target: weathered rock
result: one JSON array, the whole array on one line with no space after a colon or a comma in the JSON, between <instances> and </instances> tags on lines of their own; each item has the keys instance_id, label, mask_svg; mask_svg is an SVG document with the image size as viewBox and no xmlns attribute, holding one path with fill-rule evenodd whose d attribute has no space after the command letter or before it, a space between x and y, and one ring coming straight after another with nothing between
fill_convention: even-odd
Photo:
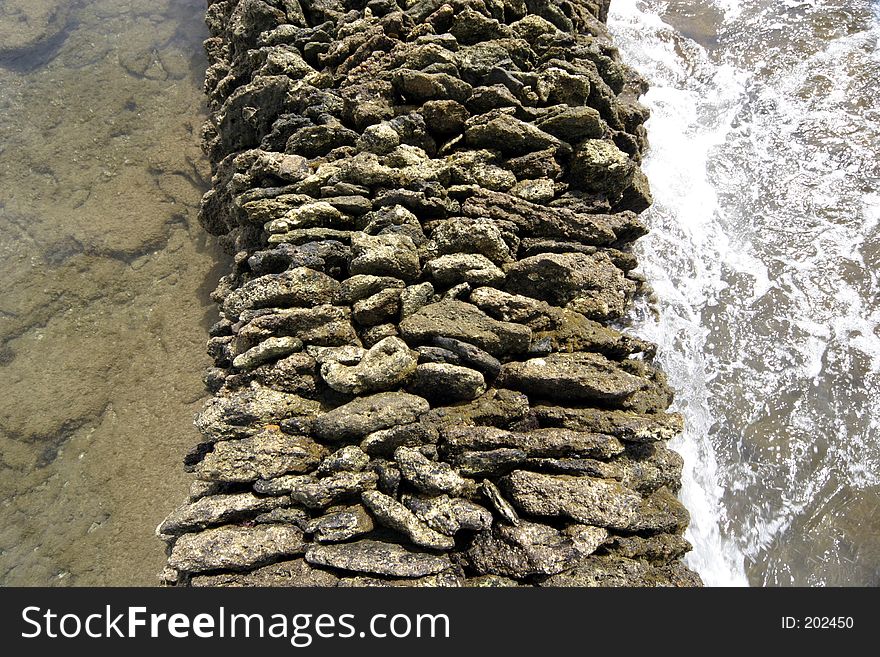
<instances>
[{"instance_id":1,"label":"weathered rock","mask_svg":"<svg viewBox=\"0 0 880 657\"><path fill-rule=\"evenodd\" d=\"M502 480L502 487L517 508L526 513L537 516L564 517L586 524L611 528L626 529L632 525L642 505L641 495L615 482L587 477L574 477L563 475L548 475L520 470L512 473Z\"/></svg>"},{"instance_id":2,"label":"weathered rock","mask_svg":"<svg viewBox=\"0 0 880 657\"><path fill-rule=\"evenodd\" d=\"M417 358L402 339L395 337L386 337L370 348L356 365L346 365L336 362L326 362L321 367L321 376L332 389L348 394L362 394L389 390L396 387L414 372L417 366Z\"/></svg>"},{"instance_id":3,"label":"weathered rock","mask_svg":"<svg viewBox=\"0 0 880 657\"><path fill-rule=\"evenodd\" d=\"M505 291L547 301L558 306L563 306L576 299L587 296L591 290L599 290L603 297L613 293L621 298L620 304L632 285L604 252L591 255L577 253L546 253L522 259L508 268ZM612 300L609 305L616 302Z\"/></svg>"},{"instance_id":4,"label":"weathered rock","mask_svg":"<svg viewBox=\"0 0 880 657\"><path fill-rule=\"evenodd\" d=\"M379 477L373 472L348 472L344 471L319 479L309 475L289 475L267 480L260 480L253 486L257 492L268 495L290 495L291 500L310 509L323 509L333 504L357 497L366 490L375 488Z\"/></svg>"},{"instance_id":5,"label":"weathered rock","mask_svg":"<svg viewBox=\"0 0 880 657\"><path fill-rule=\"evenodd\" d=\"M471 253L481 254L497 265L513 261L513 255L502 230L497 223L482 219L454 218L439 223L432 233L429 248L431 252L440 255Z\"/></svg>"},{"instance_id":6,"label":"weathered rock","mask_svg":"<svg viewBox=\"0 0 880 657\"><path fill-rule=\"evenodd\" d=\"M494 379L500 371L501 367L500 361L488 353L472 344L452 338L438 336L433 340L437 346L454 354L462 364L479 371L489 379Z\"/></svg>"},{"instance_id":7,"label":"weathered rock","mask_svg":"<svg viewBox=\"0 0 880 657\"><path fill-rule=\"evenodd\" d=\"M357 446L349 445L340 449L323 459L316 472L318 477L345 471L348 472L360 472L368 467L370 460L369 456Z\"/></svg>"},{"instance_id":8,"label":"weathered rock","mask_svg":"<svg viewBox=\"0 0 880 657\"><path fill-rule=\"evenodd\" d=\"M447 535L437 532L418 519L415 514L402 504L393 498L378 491L368 491L362 494L363 502L377 520L385 526L400 532L407 536L412 543L424 547L441 550L451 549L455 544L454 540Z\"/></svg>"},{"instance_id":9,"label":"weathered rock","mask_svg":"<svg viewBox=\"0 0 880 657\"><path fill-rule=\"evenodd\" d=\"M252 482L258 479L268 479L289 473L306 473L315 469L323 457L327 454L327 450L306 436L289 435L274 429L260 431L250 438L217 442L213 448L194 469L200 479L231 482Z\"/></svg>"},{"instance_id":10,"label":"weathered rock","mask_svg":"<svg viewBox=\"0 0 880 657\"><path fill-rule=\"evenodd\" d=\"M425 267L425 274L442 287L447 287L465 282L473 286L480 286L487 285L492 286L502 284L506 278L503 271L493 264L491 260L480 254L458 253L440 256L429 261Z\"/></svg>"},{"instance_id":11,"label":"weathered rock","mask_svg":"<svg viewBox=\"0 0 880 657\"><path fill-rule=\"evenodd\" d=\"M401 497L402 503L430 528L435 531L448 536L453 536L462 529L476 531L488 529L491 525L493 519L491 513L483 507L468 500L457 498L451 498L447 495L433 496L422 496L406 494Z\"/></svg>"},{"instance_id":12,"label":"weathered rock","mask_svg":"<svg viewBox=\"0 0 880 657\"><path fill-rule=\"evenodd\" d=\"M590 191L604 192L610 196L619 196L632 183L636 164L612 142L598 139L589 139L580 144L572 160L571 176L573 187Z\"/></svg>"},{"instance_id":13,"label":"weathered rock","mask_svg":"<svg viewBox=\"0 0 880 657\"><path fill-rule=\"evenodd\" d=\"M273 425L284 419L294 417L307 419L315 417L321 408L317 402L294 395L280 392L260 386L254 386L249 388L238 390L224 397L215 397L209 401L196 420L195 425L208 439L220 440L251 435L268 425Z\"/></svg>"},{"instance_id":14,"label":"weathered rock","mask_svg":"<svg viewBox=\"0 0 880 657\"><path fill-rule=\"evenodd\" d=\"M209 575L195 575L190 580L190 585L194 587L326 587L336 586L339 580L336 576L326 571L312 567L300 558L289 561L284 561L259 568L248 573L228 573Z\"/></svg>"},{"instance_id":15,"label":"weathered rock","mask_svg":"<svg viewBox=\"0 0 880 657\"><path fill-rule=\"evenodd\" d=\"M479 372L469 368L443 363L424 363L417 366L407 382L407 390L423 397L433 402L444 402L470 400L474 399L486 392L486 385L483 375Z\"/></svg>"},{"instance_id":16,"label":"weathered rock","mask_svg":"<svg viewBox=\"0 0 880 657\"><path fill-rule=\"evenodd\" d=\"M496 357L502 355L527 352L532 331L522 325L494 320L471 304L454 300L445 300L438 303L426 305L414 314L401 321L400 326L401 335L412 346L430 343L437 337L450 337L472 343Z\"/></svg>"},{"instance_id":17,"label":"weathered rock","mask_svg":"<svg viewBox=\"0 0 880 657\"><path fill-rule=\"evenodd\" d=\"M567 107L563 109L537 121L536 125L545 131L558 138L571 144L575 144L585 139L601 137L606 127L598 111L591 107L582 106L578 107Z\"/></svg>"},{"instance_id":18,"label":"weathered rock","mask_svg":"<svg viewBox=\"0 0 880 657\"><path fill-rule=\"evenodd\" d=\"M390 457L398 447L404 446L408 447L421 445L436 442L438 435L437 430L429 425L419 422L415 422L408 424L400 425L371 433L361 442L360 446L367 454Z\"/></svg>"},{"instance_id":19,"label":"weathered rock","mask_svg":"<svg viewBox=\"0 0 880 657\"><path fill-rule=\"evenodd\" d=\"M679 413L658 413L646 415L623 411L592 408L570 408L554 406L536 405L533 410L542 426L554 426L613 435L624 441L640 443L668 440L681 433L683 429L683 419Z\"/></svg>"},{"instance_id":20,"label":"weathered rock","mask_svg":"<svg viewBox=\"0 0 880 657\"><path fill-rule=\"evenodd\" d=\"M215 570L246 570L281 558L304 554L306 545L303 540L303 534L298 528L282 525L260 525L253 527L224 527L205 530L199 533L185 534L179 537L173 547L168 561L169 567L185 572L201 572Z\"/></svg>"},{"instance_id":21,"label":"weathered rock","mask_svg":"<svg viewBox=\"0 0 880 657\"><path fill-rule=\"evenodd\" d=\"M355 322L362 326L373 326L397 320L400 310L400 290L394 289L386 289L367 298L355 302L352 312L352 316Z\"/></svg>"},{"instance_id":22,"label":"weathered rock","mask_svg":"<svg viewBox=\"0 0 880 657\"><path fill-rule=\"evenodd\" d=\"M161 537L170 537L220 524L251 517L278 507L283 503L282 499L259 497L251 493L226 494L204 496L188 505L181 506L167 517L156 529L156 534Z\"/></svg>"},{"instance_id":23,"label":"weathered rock","mask_svg":"<svg viewBox=\"0 0 880 657\"><path fill-rule=\"evenodd\" d=\"M594 527L581 527L576 539L547 525L524 521L515 526L498 524L491 531L478 533L467 554L470 564L479 573L521 578L537 575L552 575L572 567L595 550L607 537L606 530Z\"/></svg>"},{"instance_id":24,"label":"weathered rock","mask_svg":"<svg viewBox=\"0 0 880 657\"><path fill-rule=\"evenodd\" d=\"M508 155L520 155L553 147L559 147L563 144L555 137L532 124L520 120L502 111L494 110L487 113L470 119L466 122L465 141L468 145L478 148L495 148Z\"/></svg>"},{"instance_id":25,"label":"weathered rock","mask_svg":"<svg viewBox=\"0 0 880 657\"><path fill-rule=\"evenodd\" d=\"M375 276L367 274L360 274L349 277L341 283L337 298L339 302L351 304L389 289L402 290L405 286L404 282L397 278L386 276Z\"/></svg>"},{"instance_id":26,"label":"weathered rock","mask_svg":"<svg viewBox=\"0 0 880 657\"><path fill-rule=\"evenodd\" d=\"M542 358L535 358L522 362L505 363L497 380L497 385L525 392L531 396L548 399L582 401L597 401L605 403L619 403L650 383L628 373L613 362L598 354L586 353L552 354Z\"/></svg>"},{"instance_id":27,"label":"weathered rock","mask_svg":"<svg viewBox=\"0 0 880 657\"><path fill-rule=\"evenodd\" d=\"M405 447L400 447L395 452L394 457L404 479L418 490L430 495L448 494L454 496L459 496L472 492L475 487L473 482L465 479L458 475L452 467L446 463L433 461L427 458L417 449Z\"/></svg>"},{"instance_id":28,"label":"weathered rock","mask_svg":"<svg viewBox=\"0 0 880 657\"><path fill-rule=\"evenodd\" d=\"M317 437L330 441L357 440L377 431L399 425L411 424L431 408L426 400L418 396L399 392L385 392L357 399L322 415L314 421L313 430Z\"/></svg>"},{"instance_id":29,"label":"weathered rock","mask_svg":"<svg viewBox=\"0 0 880 657\"><path fill-rule=\"evenodd\" d=\"M351 239L353 257L348 270L353 274L368 274L376 276L388 276L407 281L412 281L418 278L421 270L417 249L410 236L399 234L369 235L362 233L354 233Z\"/></svg>"},{"instance_id":30,"label":"weathered rock","mask_svg":"<svg viewBox=\"0 0 880 657\"><path fill-rule=\"evenodd\" d=\"M447 557L408 550L400 545L370 540L363 540L353 543L330 545L311 545L306 553L306 560L309 564L351 571L395 577L415 578L436 574L451 568L451 563Z\"/></svg>"},{"instance_id":31,"label":"weathered rock","mask_svg":"<svg viewBox=\"0 0 880 657\"><path fill-rule=\"evenodd\" d=\"M516 526L520 524L520 518L513 506L505 499L495 484L488 480L484 480L480 486L480 490L486 498L487 498L503 520L509 524Z\"/></svg>"},{"instance_id":32,"label":"weathered rock","mask_svg":"<svg viewBox=\"0 0 880 657\"><path fill-rule=\"evenodd\" d=\"M237 317L246 309L293 306L311 307L330 302L338 292L340 284L326 274L304 267L299 267L279 274L271 274L257 278L246 283L229 294L224 301L223 310L228 315Z\"/></svg>"},{"instance_id":33,"label":"weathered rock","mask_svg":"<svg viewBox=\"0 0 880 657\"><path fill-rule=\"evenodd\" d=\"M400 320L405 319L419 311L423 307L429 303L434 294L433 286L428 282L406 287L401 293L400 298Z\"/></svg>"},{"instance_id":34,"label":"weathered rock","mask_svg":"<svg viewBox=\"0 0 880 657\"><path fill-rule=\"evenodd\" d=\"M334 511L309 521L304 528L305 533L312 535L313 539L320 543L332 543L346 541L350 539L367 533L373 530L374 525L371 517L361 505L354 505L338 511Z\"/></svg>"},{"instance_id":35,"label":"weathered rock","mask_svg":"<svg viewBox=\"0 0 880 657\"><path fill-rule=\"evenodd\" d=\"M301 340L294 337L285 336L268 338L256 346L235 357L232 364L236 368L240 370L252 369L270 360L276 359L302 349L303 345Z\"/></svg>"},{"instance_id":36,"label":"weathered rock","mask_svg":"<svg viewBox=\"0 0 880 657\"><path fill-rule=\"evenodd\" d=\"M453 451L478 450L493 450L501 448L510 448L522 451L527 457L562 457L571 456L608 459L624 451L624 447L618 439L608 435L579 432L563 429L539 429L528 432L513 432L491 427L447 427L441 430L441 438L448 450Z\"/></svg>"},{"instance_id":37,"label":"weathered rock","mask_svg":"<svg viewBox=\"0 0 880 657\"><path fill-rule=\"evenodd\" d=\"M698 575L679 562L660 567L612 555L593 555L584 560L575 568L550 577L541 582L541 586L554 587L696 587L703 585Z\"/></svg>"}]
</instances>

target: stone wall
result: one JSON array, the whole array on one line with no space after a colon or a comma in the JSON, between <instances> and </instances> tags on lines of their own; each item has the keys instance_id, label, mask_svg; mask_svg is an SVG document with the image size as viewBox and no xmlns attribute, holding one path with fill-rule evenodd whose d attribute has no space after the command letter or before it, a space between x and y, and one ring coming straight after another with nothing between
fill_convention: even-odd
<instances>
[{"instance_id":1,"label":"stone wall","mask_svg":"<svg viewBox=\"0 0 880 657\"><path fill-rule=\"evenodd\" d=\"M634 296L645 292L630 245L647 230L637 215L652 202L639 162L646 146L641 78L621 62L604 25L608 0L233 0L210 3L207 87L211 114L204 141L214 169L214 185L202 202L201 223L235 252L235 267L214 292L223 317L212 329L208 349L216 365L205 377L213 396L196 422L205 440L186 457L185 466L197 476L189 499L156 530L169 546L165 582L191 585L440 586L552 586L699 585L699 578L682 564L688 513L677 500L682 460L663 443L681 431L682 417L666 411L672 396L663 374L650 364L654 346L617 330Z\"/></svg>"}]
</instances>

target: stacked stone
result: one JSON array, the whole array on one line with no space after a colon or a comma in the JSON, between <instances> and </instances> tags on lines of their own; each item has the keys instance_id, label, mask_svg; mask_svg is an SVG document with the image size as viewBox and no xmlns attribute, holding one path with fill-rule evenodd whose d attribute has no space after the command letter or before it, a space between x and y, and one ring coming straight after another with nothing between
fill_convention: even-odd
<instances>
[{"instance_id":1,"label":"stacked stone","mask_svg":"<svg viewBox=\"0 0 880 657\"><path fill-rule=\"evenodd\" d=\"M682 564L688 514L674 496L680 485L681 459L663 443L681 431L682 417L666 411L672 398L662 373L650 364L654 346L614 329L643 285L629 246L646 231L637 214L652 202L640 165L647 111L636 102L646 85L621 62L604 25L608 0L229 0L210 3L207 88L211 118L204 132L215 184L203 200L201 222L236 253L234 268L214 293L223 317L212 329L208 349L215 362L205 379L214 395L196 422L206 441L187 456L186 467L197 476L189 501L163 521L157 531L170 545L165 581L194 585L506 585L699 585L699 578Z\"/></svg>"}]
</instances>

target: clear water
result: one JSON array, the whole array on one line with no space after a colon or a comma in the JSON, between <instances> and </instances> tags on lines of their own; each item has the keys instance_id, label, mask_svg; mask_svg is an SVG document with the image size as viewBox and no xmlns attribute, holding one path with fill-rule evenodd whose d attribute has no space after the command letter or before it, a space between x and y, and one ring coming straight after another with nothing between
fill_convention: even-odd
<instances>
[{"instance_id":1,"label":"clear water","mask_svg":"<svg viewBox=\"0 0 880 657\"><path fill-rule=\"evenodd\" d=\"M152 529L178 503L188 487L180 457L198 438L190 423L203 395L204 341L212 305L206 297L224 264L196 223L197 206L208 174L197 143L202 111L201 83L205 66L200 43L204 36L204 0L0 0L0 533L0 585L155 585L165 557Z\"/></svg>"},{"instance_id":2,"label":"clear water","mask_svg":"<svg viewBox=\"0 0 880 657\"><path fill-rule=\"evenodd\" d=\"M610 24L625 57L653 83L645 101L654 114L648 125L652 149L645 166L657 201L647 216L653 232L639 244L643 266L659 297L660 321L643 308L636 329L661 344L662 362L679 392L677 404L689 417L689 431L676 445L688 462L683 496L694 517L689 535L696 548L688 560L711 585L880 585L880 286L877 274L880 257L880 68L878 3L865 0L770 1L766 0L613 0Z\"/></svg>"}]
</instances>

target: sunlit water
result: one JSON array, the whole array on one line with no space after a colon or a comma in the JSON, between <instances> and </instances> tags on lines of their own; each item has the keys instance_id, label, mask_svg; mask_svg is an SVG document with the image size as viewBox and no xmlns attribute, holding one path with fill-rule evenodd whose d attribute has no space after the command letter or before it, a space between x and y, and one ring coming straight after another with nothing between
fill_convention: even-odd
<instances>
[{"instance_id":1,"label":"sunlit water","mask_svg":"<svg viewBox=\"0 0 880 657\"><path fill-rule=\"evenodd\" d=\"M877 275L880 258L880 68L878 3L865 0L808 1L732 0L645 1L613 0L610 25L623 54L653 85L644 100L654 113L648 125L652 149L645 166L657 201L647 216L653 232L639 243L643 267L659 297L660 322L643 309L635 330L660 343L662 362L679 392L677 404L688 416L688 433L674 444L687 459L683 497L693 516L689 537L697 547L688 560L710 585L875 585L880 583L880 292Z\"/></svg>"},{"instance_id":2,"label":"sunlit water","mask_svg":"<svg viewBox=\"0 0 880 657\"><path fill-rule=\"evenodd\" d=\"M180 464L183 452L198 439L190 423L203 395L204 340L212 306L206 295L223 265L197 224L196 211L207 173L197 142L202 114L204 0L0 0L0 429L0 585L155 584L165 557L152 529L180 500L188 485Z\"/></svg>"}]
</instances>

